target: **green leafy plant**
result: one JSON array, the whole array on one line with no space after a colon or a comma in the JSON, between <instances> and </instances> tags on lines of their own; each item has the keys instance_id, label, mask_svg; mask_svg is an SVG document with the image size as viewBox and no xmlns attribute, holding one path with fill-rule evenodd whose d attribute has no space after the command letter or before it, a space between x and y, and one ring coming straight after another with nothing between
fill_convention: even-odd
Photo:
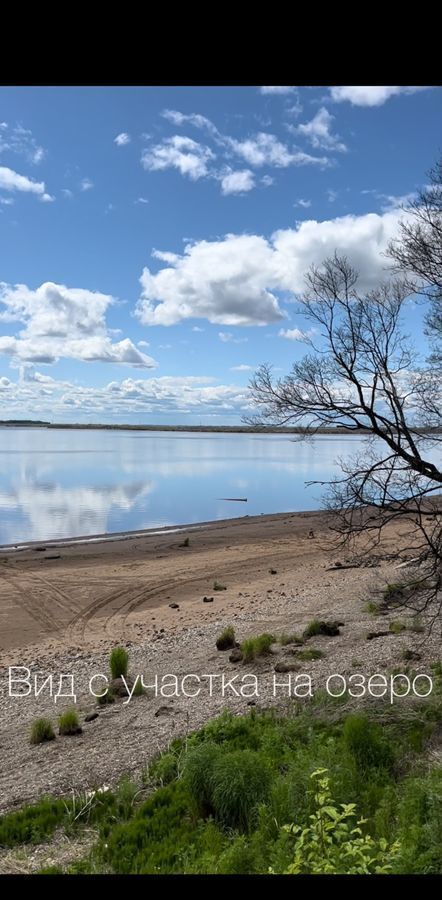
<instances>
[{"instance_id":1,"label":"green leafy plant","mask_svg":"<svg viewBox=\"0 0 442 900\"><path fill-rule=\"evenodd\" d=\"M45 718L40 718L32 724L30 739L30 743L33 745L51 741L55 739L55 733L51 721Z\"/></svg>"},{"instance_id":2,"label":"green leafy plant","mask_svg":"<svg viewBox=\"0 0 442 900\"><path fill-rule=\"evenodd\" d=\"M331 794L327 769L321 768L311 774L314 787L315 812L309 817L309 824L304 827L297 825L287 825L282 828L295 838L293 860L287 868L284 874L388 874L392 870L393 862L400 850L399 842L389 845L385 838L376 840L363 832L361 827L367 820L360 818L356 821L356 803L336 804Z\"/></svg>"},{"instance_id":3,"label":"green leafy plant","mask_svg":"<svg viewBox=\"0 0 442 900\"><path fill-rule=\"evenodd\" d=\"M122 676L127 677L128 669L128 663L129 657L126 649L120 646L113 649L111 653L109 662L111 674L113 679L121 678Z\"/></svg>"}]
</instances>

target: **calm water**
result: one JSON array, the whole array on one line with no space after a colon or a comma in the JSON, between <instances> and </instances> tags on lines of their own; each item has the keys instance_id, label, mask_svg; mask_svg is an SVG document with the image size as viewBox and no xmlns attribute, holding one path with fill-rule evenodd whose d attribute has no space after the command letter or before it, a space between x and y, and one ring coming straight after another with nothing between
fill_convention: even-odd
<instances>
[{"instance_id":1,"label":"calm water","mask_svg":"<svg viewBox=\"0 0 442 900\"><path fill-rule=\"evenodd\" d=\"M312 479L329 479L338 469L336 458L349 455L361 445L360 438L319 436L309 443L296 441L292 435L157 433L9 428L0 430L0 544L133 530L267 513L317 509L321 504L322 489L318 486L306 487L305 482ZM234 503L219 498L246 497L248 503Z\"/></svg>"}]
</instances>

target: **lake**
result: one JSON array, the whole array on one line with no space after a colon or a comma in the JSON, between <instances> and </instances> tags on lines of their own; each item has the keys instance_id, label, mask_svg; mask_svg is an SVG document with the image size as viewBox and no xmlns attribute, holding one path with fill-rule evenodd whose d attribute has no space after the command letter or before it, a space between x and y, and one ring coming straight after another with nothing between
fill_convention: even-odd
<instances>
[{"instance_id":1,"label":"lake","mask_svg":"<svg viewBox=\"0 0 442 900\"><path fill-rule=\"evenodd\" d=\"M317 479L328 480L338 471L338 457L347 456L360 447L363 439L353 436L318 436L309 442L299 441L295 435L116 431L52 430L24 428L0 428L0 544L5 544L136 530L269 513L319 509L323 488L318 485L307 487L305 481ZM247 497L247 504L221 498Z\"/></svg>"}]
</instances>

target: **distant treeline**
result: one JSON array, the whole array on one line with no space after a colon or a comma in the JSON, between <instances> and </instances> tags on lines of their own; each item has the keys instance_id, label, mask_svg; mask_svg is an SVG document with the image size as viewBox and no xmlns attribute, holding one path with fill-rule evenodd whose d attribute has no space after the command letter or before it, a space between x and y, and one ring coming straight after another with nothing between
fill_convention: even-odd
<instances>
[{"instance_id":1,"label":"distant treeline","mask_svg":"<svg viewBox=\"0 0 442 900\"><path fill-rule=\"evenodd\" d=\"M107 430L162 432L166 431L175 432L216 433L263 433L314 434L326 435L349 434L363 435L367 433L367 429L353 429L340 426L334 427L323 427L313 430L301 427L277 426L272 427L268 426L204 425L154 425L81 423L53 423L36 420L0 420L0 426L44 427L50 429ZM416 432L422 433L442 434L442 427L429 429L416 428Z\"/></svg>"}]
</instances>

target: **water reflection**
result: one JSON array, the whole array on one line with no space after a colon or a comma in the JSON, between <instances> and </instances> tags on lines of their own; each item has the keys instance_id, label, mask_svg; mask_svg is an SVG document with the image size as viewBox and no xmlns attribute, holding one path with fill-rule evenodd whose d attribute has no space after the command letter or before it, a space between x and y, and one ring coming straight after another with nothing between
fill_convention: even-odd
<instances>
[{"instance_id":1,"label":"water reflection","mask_svg":"<svg viewBox=\"0 0 442 900\"><path fill-rule=\"evenodd\" d=\"M331 438L319 436L309 443L294 441L287 435L150 433L21 429L0 429L0 544L148 528L162 525L192 523L236 516L320 508L322 489L318 486L306 487L305 481L317 479L328 480L337 470L337 459L361 448L361 439L342 436ZM248 497L247 504L229 503L219 497Z\"/></svg>"}]
</instances>

